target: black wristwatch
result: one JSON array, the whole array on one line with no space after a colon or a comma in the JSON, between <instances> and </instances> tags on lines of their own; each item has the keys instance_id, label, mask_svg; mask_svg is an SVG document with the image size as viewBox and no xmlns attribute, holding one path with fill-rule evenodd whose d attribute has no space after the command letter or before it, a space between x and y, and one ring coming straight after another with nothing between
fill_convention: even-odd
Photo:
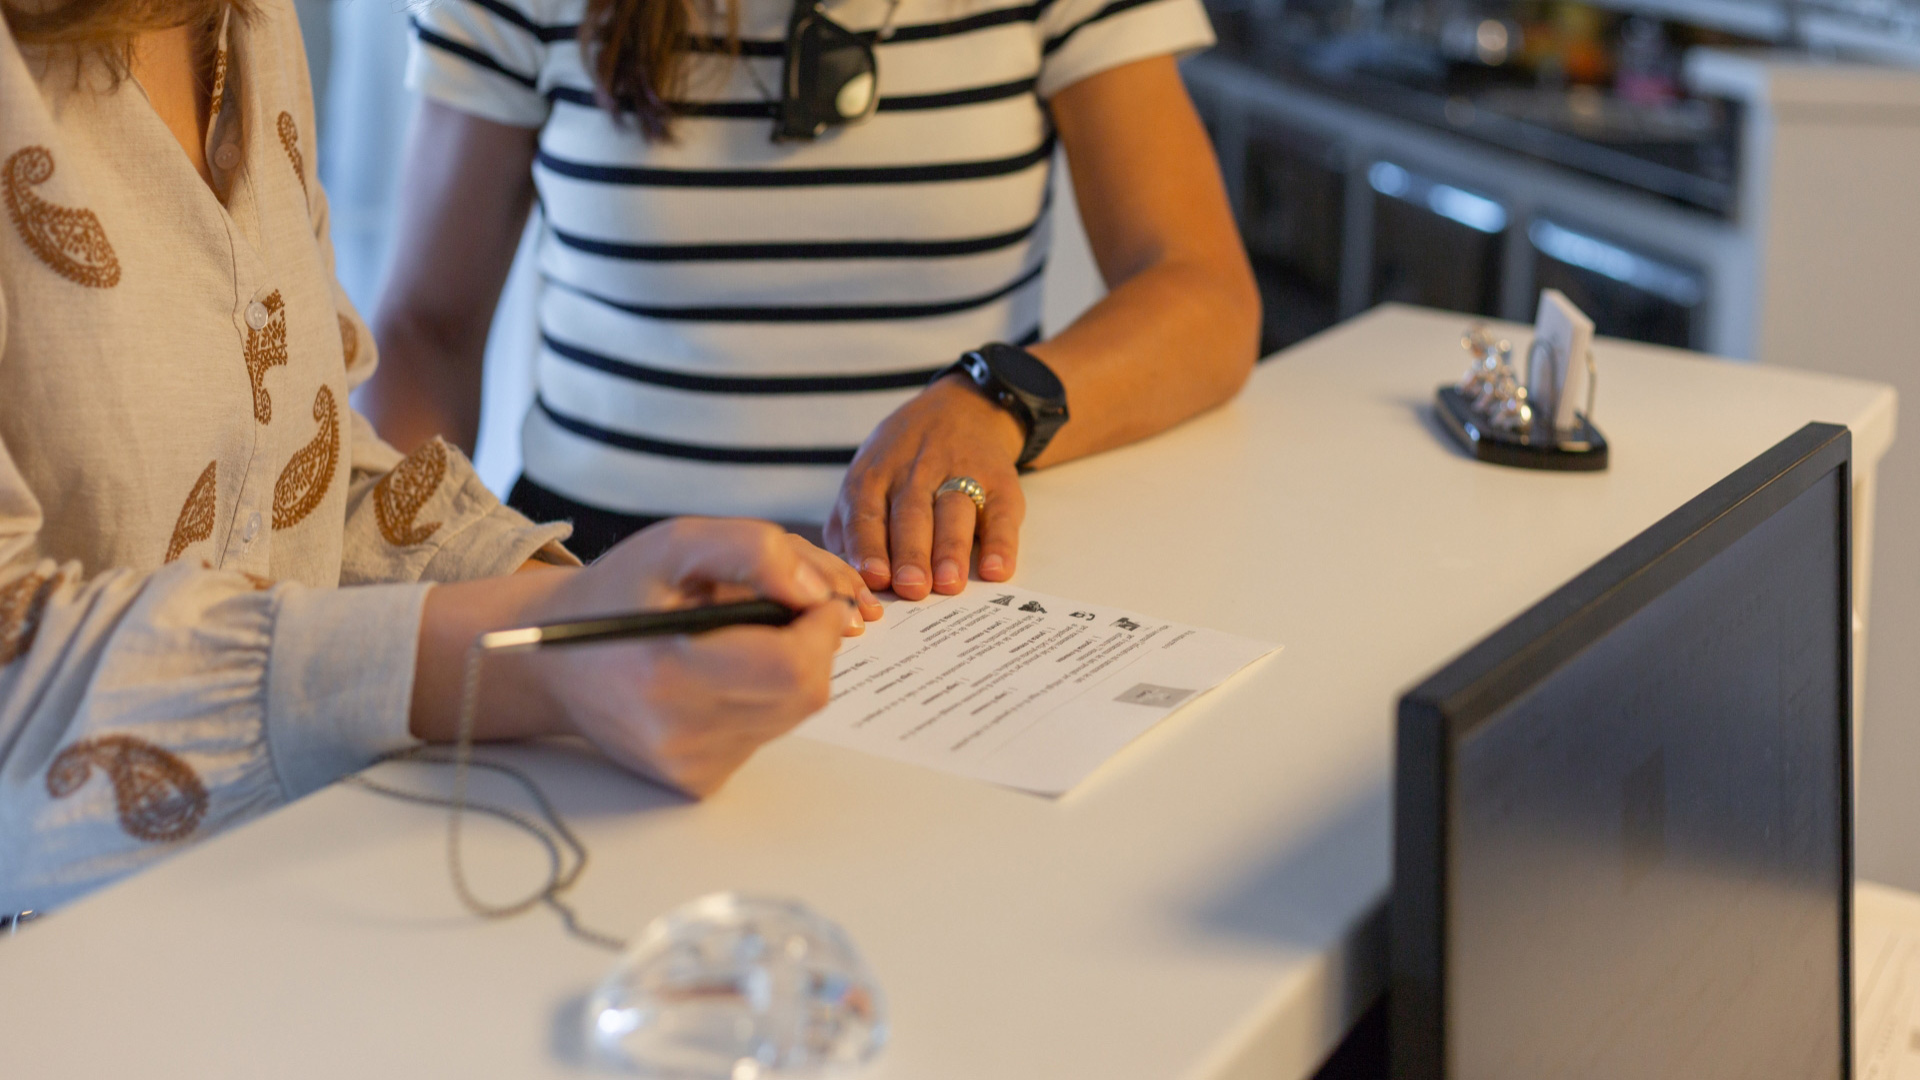
<instances>
[{"instance_id":1,"label":"black wristwatch","mask_svg":"<svg viewBox=\"0 0 1920 1080\"><path fill-rule=\"evenodd\" d=\"M935 381L955 372L964 372L983 393L1019 420L1027 436L1015 467L1024 468L1042 453L1069 416L1064 386L1049 366L1025 349L1002 343L992 343L970 352L935 376Z\"/></svg>"}]
</instances>

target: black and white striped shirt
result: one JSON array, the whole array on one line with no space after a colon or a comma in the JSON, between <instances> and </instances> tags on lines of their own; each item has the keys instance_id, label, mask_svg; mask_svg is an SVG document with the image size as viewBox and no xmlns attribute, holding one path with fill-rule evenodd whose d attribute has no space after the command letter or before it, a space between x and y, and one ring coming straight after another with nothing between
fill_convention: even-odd
<instances>
[{"instance_id":1,"label":"black and white striped shirt","mask_svg":"<svg viewBox=\"0 0 1920 1080\"><path fill-rule=\"evenodd\" d=\"M991 340L1037 341L1048 236L1046 196L1054 138L1043 102L1079 79L1134 60L1204 48L1213 38L1199 0L902 0L877 51L880 102L873 118L807 143L772 143L768 96L779 84L790 0L741 0L742 58L725 57L711 38L693 41L688 89L670 142L652 143L596 106L575 38L584 0L439 0L418 13L408 80L429 97L477 117L541 130L534 174L541 204L538 396L522 430L526 476L586 505L632 514L746 514L791 521L822 521L860 441L959 352ZM829 0L827 14L856 31L885 24L889 0Z\"/></svg>"}]
</instances>

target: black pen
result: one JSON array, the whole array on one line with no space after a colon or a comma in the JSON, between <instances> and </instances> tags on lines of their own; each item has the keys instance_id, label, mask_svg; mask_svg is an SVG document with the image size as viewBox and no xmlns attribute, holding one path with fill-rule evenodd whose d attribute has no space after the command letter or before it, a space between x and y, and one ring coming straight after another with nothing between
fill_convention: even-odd
<instances>
[{"instance_id":1,"label":"black pen","mask_svg":"<svg viewBox=\"0 0 1920 1080\"><path fill-rule=\"evenodd\" d=\"M788 626L801 612L774 601L763 599L680 609L637 612L500 630L483 634L476 640L476 648L489 652L516 651L555 645L569 645L685 634L696 634L738 625Z\"/></svg>"}]
</instances>

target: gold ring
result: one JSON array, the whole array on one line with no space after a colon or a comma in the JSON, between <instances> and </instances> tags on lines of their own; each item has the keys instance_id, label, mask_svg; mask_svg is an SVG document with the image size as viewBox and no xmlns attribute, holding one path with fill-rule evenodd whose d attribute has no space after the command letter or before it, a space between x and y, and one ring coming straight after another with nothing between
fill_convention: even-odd
<instances>
[{"instance_id":1,"label":"gold ring","mask_svg":"<svg viewBox=\"0 0 1920 1080\"><path fill-rule=\"evenodd\" d=\"M965 476L956 476L947 480L938 487L934 493L935 501L940 495L950 492L958 492L967 496L974 504L978 512L984 513L986 502L986 494L984 489L975 479Z\"/></svg>"}]
</instances>

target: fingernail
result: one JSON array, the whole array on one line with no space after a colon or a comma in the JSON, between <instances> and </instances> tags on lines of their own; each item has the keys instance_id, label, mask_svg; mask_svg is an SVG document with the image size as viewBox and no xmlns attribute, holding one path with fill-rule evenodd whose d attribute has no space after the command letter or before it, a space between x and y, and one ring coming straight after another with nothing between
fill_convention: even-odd
<instances>
[{"instance_id":1,"label":"fingernail","mask_svg":"<svg viewBox=\"0 0 1920 1080\"><path fill-rule=\"evenodd\" d=\"M925 573L915 566L910 565L900 568L894 575L893 580L896 585L917 586L925 583Z\"/></svg>"},{"instance_id":2,"label":"fingernail","mask_svg":"<svg viewBox=\"0 0 1920 1080\"><path fill-rule=\"evenodd\" d=\"M849 611L848 629L855 632L863 631L865 622L856 607Z\"/></svg>"},{"instance_id":3,"label":"fingernail","mask_svg":"<svg viewBox=\"0 0 1920 1080\"><path fill-rule=\"evenodd\" d=\"M949 559L939 561L935 569L935 583L940 586L950 586L959 582L961 578L957 563Z\"/></svg>"},{"instance_id":4,"label":"fingernail","mask_svg":"<svg viewBox=\"0 0 1920 1080\"><path fill-rule=\"evenodd\" d=\"M886 560L878 557L869 557L861 565L862 570L866 573L885 578L889 572L889 566Z\"/></svg>"},{"instance_id":5,"label":"fingernail","mask_svg":"<svg viewBox=\"0 0 1920 1080\"><path fill-rule=\"evenodd\" d=\"M799 598L805 603L816 603L826 599L831 593L826 580L810 565L802 562L795 571L794 582Z\"/></svg>"},{"instance_id":6,"label":"fingernail","mask_svg":"<svg viewBox=\"0 0 1920 1080\"><path fill-rule=\"evenodd\" d=\"M982 575L1001 572L1004 568L1005 563L1002 557L996 554L990 554L982 557L979 564L979 568Z\"/></svg>"}]
</instances>

